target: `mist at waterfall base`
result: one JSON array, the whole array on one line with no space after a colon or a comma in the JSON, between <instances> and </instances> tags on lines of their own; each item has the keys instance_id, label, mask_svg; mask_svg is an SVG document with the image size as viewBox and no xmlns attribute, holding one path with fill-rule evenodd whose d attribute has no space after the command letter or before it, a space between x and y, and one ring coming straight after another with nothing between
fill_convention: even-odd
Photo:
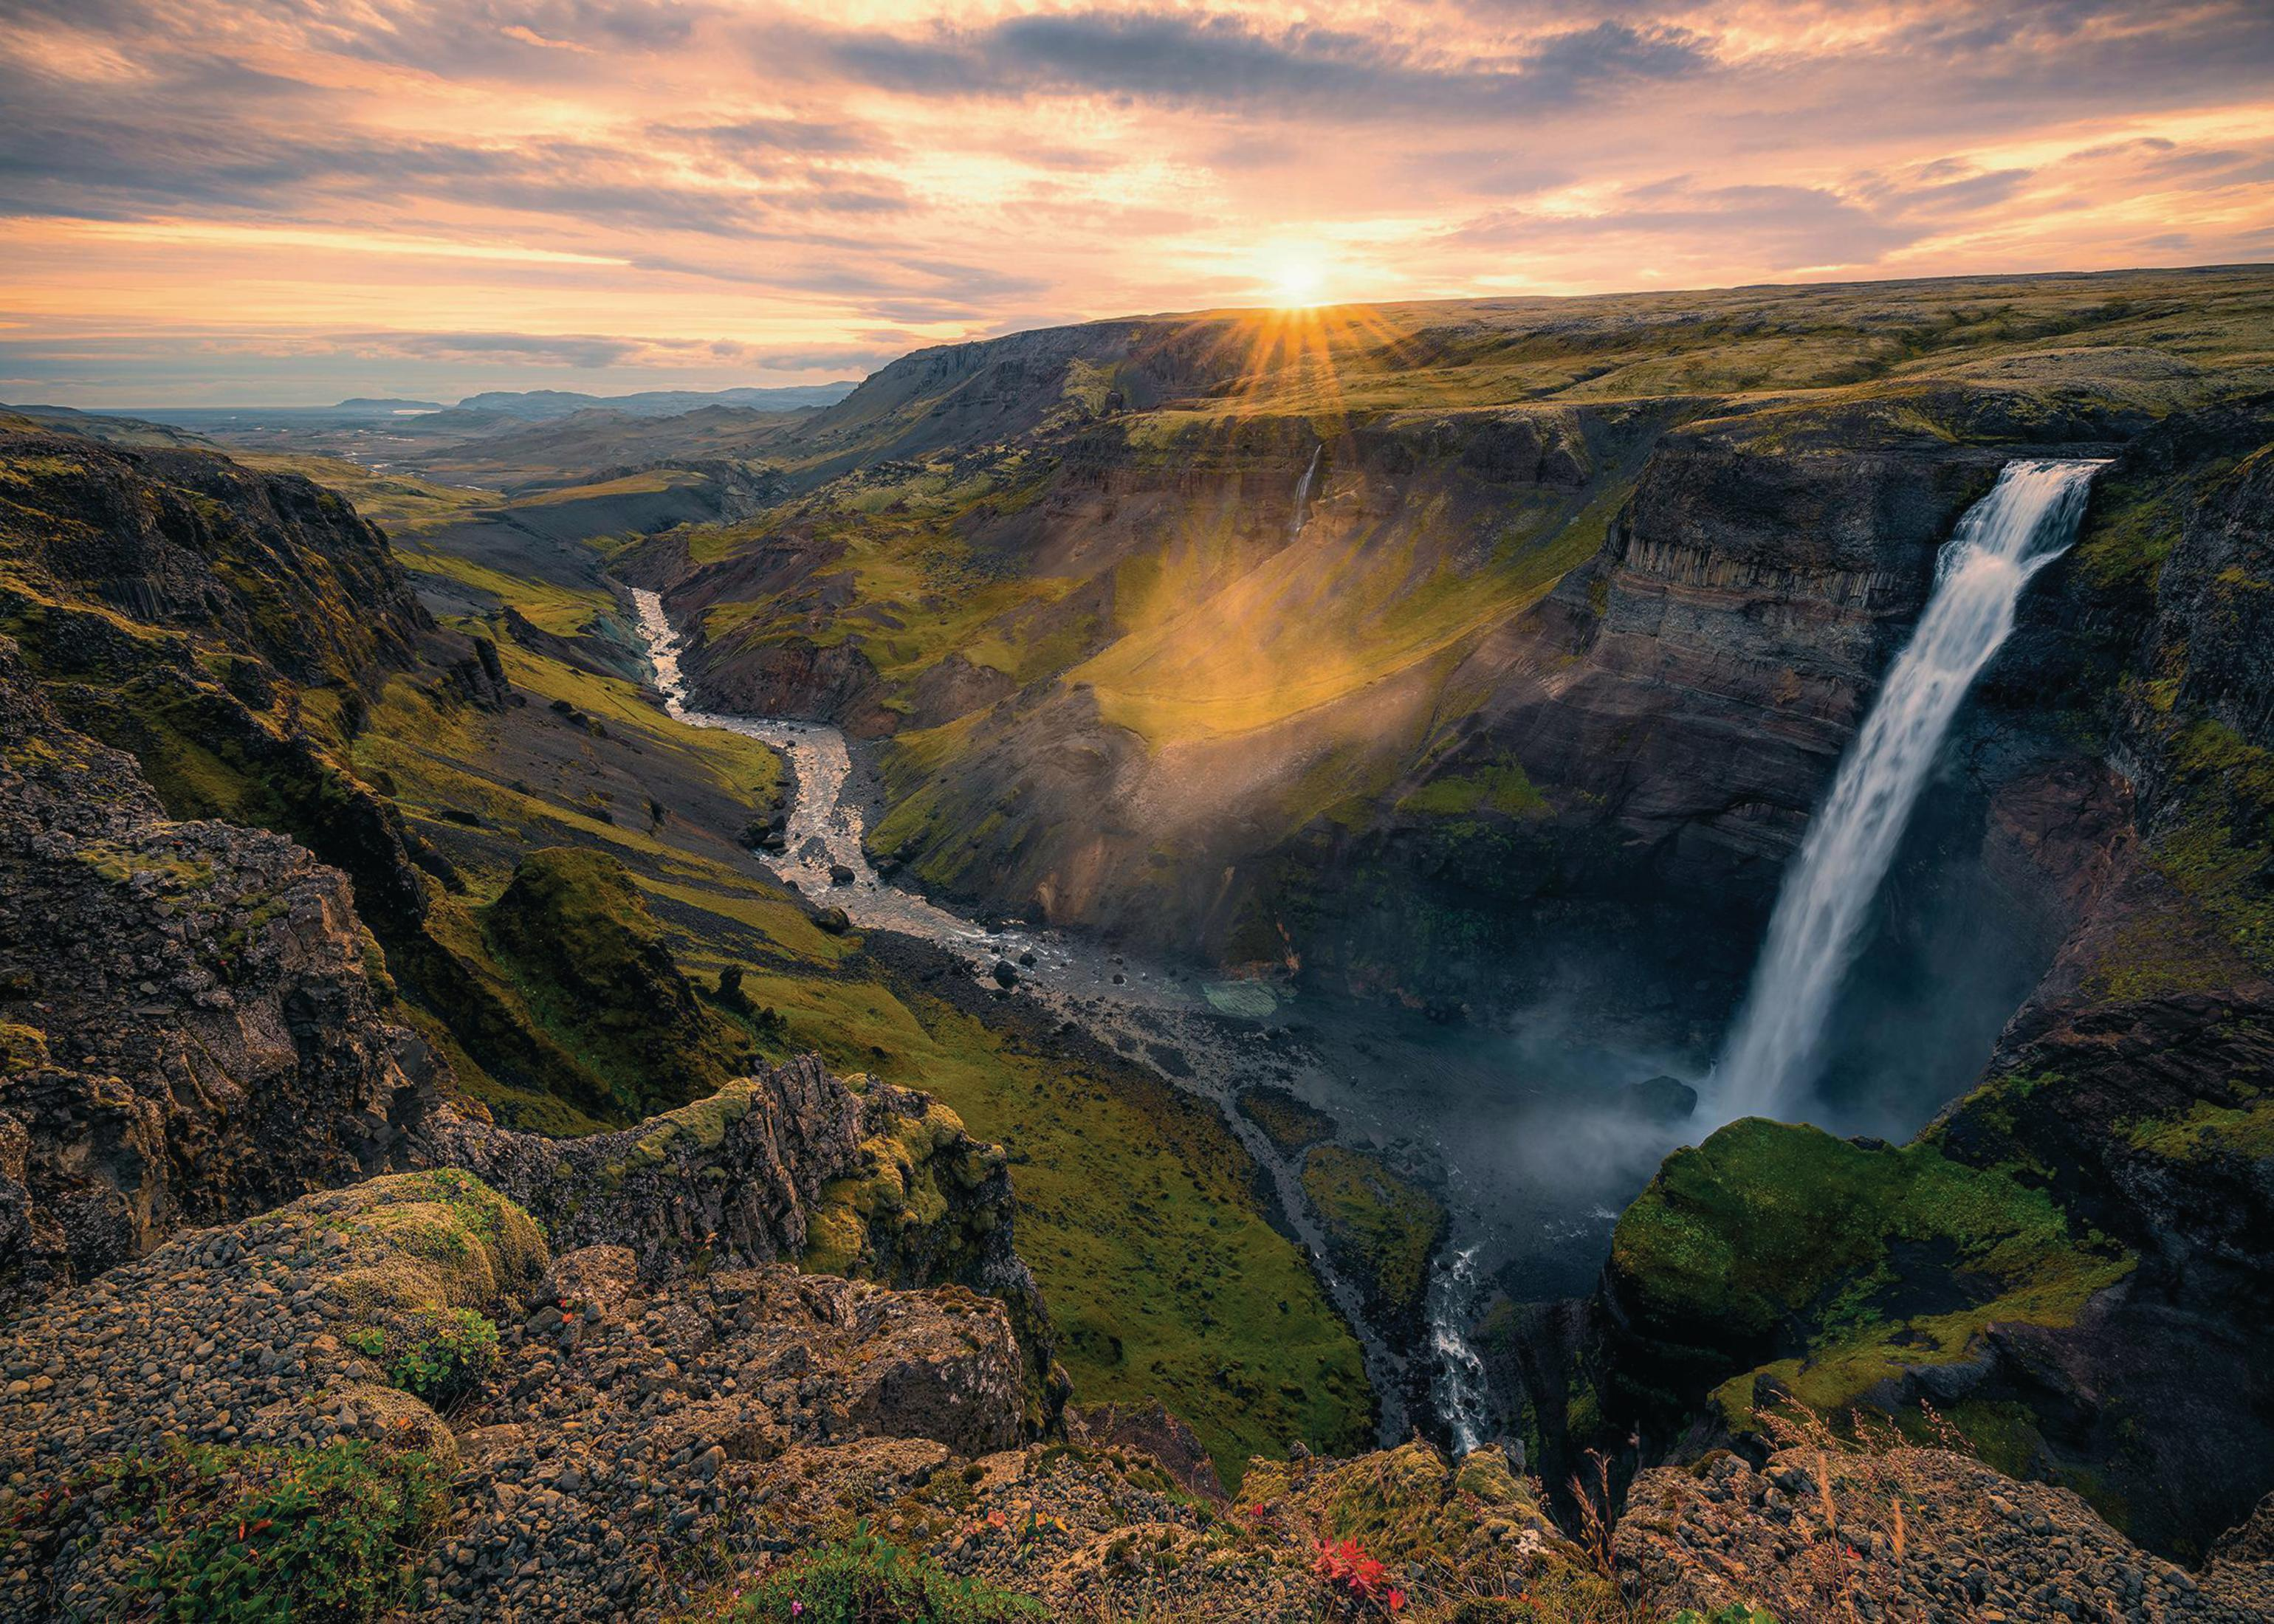
<instances>
[{"instance_id":1,"label":"mist at waterfall base","mask_svg":"<svg viewBox=\"0 0 2274 1624\"><path fill-rule=\"evenodd\" d=\"M1922 797L1931 787L1966 695L2014 628L2021 598L2031 578L2069 547L2081 521L2097 462L2022 460L2006 465L1992 490L1964 514L1939 558L1934 589L1913 635L1888 673L1781 887L1751 989L1713 1079L1708 1108L1715 1123L1754 1115L1786 1119L1831 1102L1816 1093L1838 1034L1837 1016L1875 916L1883 914L1882 888L1905 845Z\"/></svg>"}]
</instances>

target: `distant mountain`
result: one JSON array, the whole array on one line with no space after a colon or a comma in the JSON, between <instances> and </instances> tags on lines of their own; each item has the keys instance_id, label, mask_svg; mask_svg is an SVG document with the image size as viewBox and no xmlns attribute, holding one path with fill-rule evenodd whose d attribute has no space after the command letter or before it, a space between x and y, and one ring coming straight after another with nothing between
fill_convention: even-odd
<instances>
[{"instance_id":1,"label":"distant mountain","mask_svg":"<svg viewBox=\"0 0 2274 1624\"><path fill-rule=\"evenodd\" d=\"M725 405L764 410L792 410L830 406L856 388L858 380L841 380L819 385L772 387L738 387L712 392L683 391L650 391L612 396L553 390L520 392L490 391L467 397L456 403L461 410L486 411L531 420L545 420L596 409L641 417L669 417L711 406Z\"/></svg>"},{"instance_id":2,"label":"distant mountain","mask_svg":"<svg viewBox=\"0 0 2274 1624\"><path fill-rule=\"evenodd\" d=\"M395 411L427 411L442 410L441 402L391 397L351 397L342 401L332 410L342 412L375 410Z\"/></svg>"}]
</instances>

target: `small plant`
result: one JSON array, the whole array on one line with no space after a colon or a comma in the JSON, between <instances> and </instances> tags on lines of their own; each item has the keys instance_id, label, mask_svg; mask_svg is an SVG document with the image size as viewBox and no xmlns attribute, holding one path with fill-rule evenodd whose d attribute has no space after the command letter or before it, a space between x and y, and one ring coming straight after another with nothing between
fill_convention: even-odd
<instances>
[{"instance_id":1,"label":"small plant","mask_svg":"<svg viewBox=\"0 0 2274 1624\"><path fill-rule=\"evenodd\" d=\"M152 1515L156 1528L140 1545L129 1583L152 1597L153 1616L168 1620L307 1620L362 1624L406 1601L419 1547L440 1526L448 1505L448 1472L427 1455L382 1451L358 1440L307 1451L177 1445L160 1456L132 1458L109 1469L122 1515Z\"/></svg>"},{"instance_id":2,"label":"small plant","mask_svg":"<svg viewBox=\"0 0 2274 1624\"><path fill-rule=\"evenodd\" d=\"M1386 1566L1365 1552L1355 1540L1346 1539L1339 1542L1321 1541L1318 1545L1313 1569L1336 1597L1348 1602L1379 1606L1392 1615L1402 1612L1407 1604L1406 1592L1390 1583Z\"/></svg>"},{"instance_id":3,"label":"small plant","mask_svg":"<svg viewBox=\"0 0 2274 1624\"><path fill-rule=\"evenodd\" d=\"M749 1590L727 1617L734 1624L1044 1624L1051 1615L1036 1603L999 1590L975 1580L959 1578L875 1537L862 1532L845 1543L825 1547L767 1575Z\"/></svg>"},{"instance_id":4,"label":"small plant","mask_svg":"<svg viewBox=\"0 0 2274 1624\"><path fill-rule=\"evenodd\" d=\"M1590 1449L1585 1455L1594 1481L1587 1482L1585 1474L1575 1470L1569 1483L1577 1508L1579 1525L1577 1541L1598 1574L1607 1580L1616 1580L1614 1548L1617 1506L1612 1490L1609 1462L1600 1452Z\"/></svg>"},{"instance_id":5,"label":"small plant","mask_svg":"<svg viewBox=\"0 0 2274 1624\"><path fill-rule=\"evenodd\" d=\"M396 1341L378 1327L362 1327L348 1333L344 1341L358 1352L384 1364L390 1384L418 1397L440 1410L467 1397L499 1369L501 1361L499 1330L493 1322L473 1310L460 1309L427 1313L421 1324L425 1335L401 1341L390 1356L389 1346Z\"/></svg>"}]
</instances>

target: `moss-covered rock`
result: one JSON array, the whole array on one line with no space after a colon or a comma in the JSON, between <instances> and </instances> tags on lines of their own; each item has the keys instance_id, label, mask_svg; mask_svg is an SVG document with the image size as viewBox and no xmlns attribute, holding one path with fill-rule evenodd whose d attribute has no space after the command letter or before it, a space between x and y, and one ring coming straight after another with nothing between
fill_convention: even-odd
<instances>
[{"instance_id":1,"label":"moss-covered rock","mask_svg":"<svg viewBox=\"0 0 2274 1624\"><path fill-rule=\"evenodd\" d=\"M1442 1202L1406 1177L1394 1172L1374 1155L1328 1143L1314 1147L1304 1159L1300 1181L1323 1225L1337 1259L1359 1284L1378 1321L1409 1335L1417 1335L1426 1304L1430 1260L1449 1231L1449 1218Z\"/></svg>"},{"instance_id":2,"label":"moss-covered rock","mask_svg":"<svg viewBox=\"0 0 2274 1624\"><path fill-rule=\"evenodd\" d=\"M1237 1103L1239 1112L1260 1127L1277 1148L1294 1154L1334 1138L1338 1127L1333 1117L1302 1101L1288 1090L1266 1086L1252 1088L1240 1095Z\"/></svg>"},{"instance_id":3,"label":"moss-covered rock","mask_svg":"<svg viewBox=\"0 0 2274 1624\"><path fill-rule=\"evenodd\" d=\"M2127 1277L2137 1261L2121 1244L2075 1226L2052 1197L2004 1170L1964 1166L1931 1144L1870 1147L1809 1128L1749 1119L1722 1128L1698 1147L1676 1152L1618 1223L1607 1284L1638 1346L1623 1370L1625 1402L1668 1417L1712 1390L1726 1425L1752 1430L1756 1386L1765 1377L1819 1410L1837 1411L1860 1402L1901 1402L1919 1373L1966 1358L1993 1320L2068 1326L2093 1296Z\"/></svg>"}]
</instances>

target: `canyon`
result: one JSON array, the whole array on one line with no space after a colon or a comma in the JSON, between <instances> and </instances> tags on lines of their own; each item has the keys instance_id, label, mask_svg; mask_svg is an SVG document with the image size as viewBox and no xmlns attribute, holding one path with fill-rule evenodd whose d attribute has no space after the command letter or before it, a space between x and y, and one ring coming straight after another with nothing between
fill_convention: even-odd
<instances>
[{"instance_id":1,"label":"canyon","mask_svg":"<svg viewBox=\"0 0 2274 1624\"><path fill-rule=\"evenodd\" d=\"M1596 1590L1813 1618L1833 1551L1891 1617L2265 1616L2269 1285L2274 586L2274 275L2249 268L1131 319L917 351L817 410L527 424L358 466L282 434L226 453L12 420L0 446L0 720L7 749L0 1196L12 1592L86 1609L139 1583L147 1452L174 1433L261 1492L283 1450L387 1460L447 1456L460 1509L405 1517L406 1582L431 1609L686 1605L710 1580L622 1555L690 1530L754 1575L881 1519L943 1571L1076 1607L1179 1605L1201 1616L1317 1616L1311 1540L1364 1538L1441 1607L1516 1589L1577 1619ZM1789 880L1932 625L1945 566L2029 469L2090 464L2057 545L2035 553L1905 769L1908 801L1809 961L1824 1041L1782 1085L1721 1101L1715 1078ZM395 1372L464 1312L500 1335L448 1402ZM190 1372L71 1373L115 1356L114 1320L215 1349ZM1902 1530L1922 1499L2006 1508Z\"/></svg>"}]
</instances>

